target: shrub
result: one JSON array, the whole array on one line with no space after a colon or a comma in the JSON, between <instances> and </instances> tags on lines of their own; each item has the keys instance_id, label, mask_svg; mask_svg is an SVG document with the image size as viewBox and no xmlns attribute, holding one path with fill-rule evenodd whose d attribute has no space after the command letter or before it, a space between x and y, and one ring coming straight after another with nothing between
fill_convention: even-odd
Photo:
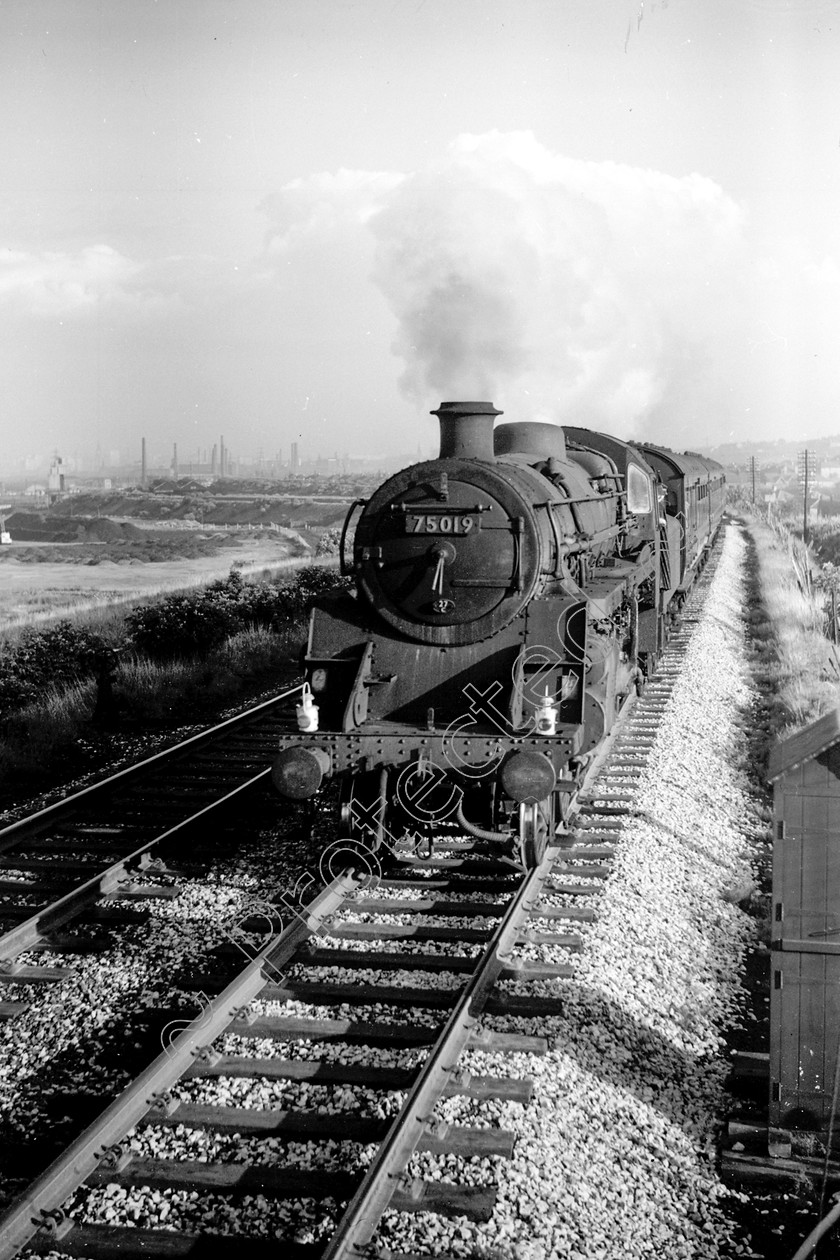
<instances>
[{"instance_id":1,"label":"shrub","mask_svg":"<svg viewBox=\"0 0 840 1260\"><path fill-rule=\"evenodd\" d=\"M300 569L296 576L295 583L306 603L311 603L316 599L345 592L351 589L352 583L350 579L339 574L336 569L326 567L319 565L309 565Z\"/></svg>"},{"instance_id":2,"label":"shrub","mask_svg":"<svg viewBox=\"0 0 840 1260\"><path fill-rule=\"evenodd\" d=\"M221 592L170 596L154 604L136 609L127 616L126 623L132 645L157 661L209 650L218 645L236 628L237 618L230 600Z\"/></svg>"},{"instance_id":3,"label":"shrub","mask_svg":"<svg viewBox=\"0 0 840 1260\"><path fill-rule=\"evenodd\" d=\"M337 527L328 530L319 538L315 552L316 557L321 556L329 556L338 555L340 546L341 533L341 529Z\"/></svg>"},{"instance_id":4,"label":"shrub","mask_svg":"<svg viewBox=\"0 0 840 1260\"><path fill-rule=\"evenodd\" d=\"M48 630L38 631L32 629L25 631L17 645L7 651L0 664L0 713L8 712L38 698L47 686L71 684L91 678L102 667L107 655L108 645L101 635L76 626L64 619Z\"/></svg>"},{"instance_id":5,"label":"shrub","mask_svg":"<svg viewBox=\"0 0 840 1260\"><path fill-rule=\"evenodd\" d=\"M246 583L238 570L233 569L227 577L189 594L173 595L134 611L125 618L132 646L159 661L204 652L219 646L231 635L246 626L253 625L284 631L303 618L314 599L347 588L348 582L331 570L315 565L301 569L292 581L279 585L268 582Z\"/></svg>"},{"instance_id":6,"label":"shrub","mask_svg":"<svg viewBox=\"0 0 840 1260\"><path fill-rule=\"evenodd\" d=\"M290 624L302 617L305 611L305 602L299 587L294 583L279 585L263 582L246 585L243 589L240 600L240 613L243 623L265 627L270 627L278 631L286 629Z\"/></svg>"},{"instance_id":7,"label":"shrub","mask_svg":"<svg viewBox=\"0 0 840 1260\"><path fill-rule=\"evenodd\" d=\"M114 640L159 664L204 655L224 645L233 636L254 627L274 634L276 655L290 660L302 645L307 613L314 600L349 588L348 580L340 577L334 569L311 564L286 580L246 582L238 569L205 587L186 593L168 595L131 611L123 621L100 634L65 620L46 630L26 629L15 643L7 645L0 660L0 717L37 702L47 686L69 686L95 678L107 663Z\"/></svg>"}]
</instances>

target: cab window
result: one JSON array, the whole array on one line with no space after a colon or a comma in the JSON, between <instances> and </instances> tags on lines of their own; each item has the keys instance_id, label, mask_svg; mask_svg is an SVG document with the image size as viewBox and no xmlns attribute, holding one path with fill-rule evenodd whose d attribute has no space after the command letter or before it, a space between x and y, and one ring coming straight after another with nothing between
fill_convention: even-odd
<instances>
[{"instance_id":1,"label":"cab window","mask_svg":"<svg viewBox=\"0 0 840 1260\"><path fill-rule=\"evenodd\" d=\"M627 480L627 511L633 514L642 514L652 512L653 502L650 477L640 466L630 463L628 467Z\"/></svg>"}]
</instances>

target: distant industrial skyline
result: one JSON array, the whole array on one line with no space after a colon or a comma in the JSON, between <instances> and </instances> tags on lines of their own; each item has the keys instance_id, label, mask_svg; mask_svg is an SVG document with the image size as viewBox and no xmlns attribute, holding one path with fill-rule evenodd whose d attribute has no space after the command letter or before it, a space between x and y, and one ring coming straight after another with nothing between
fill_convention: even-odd
<instances>
[{"instance_id":1,"label":"distant industrial skyline","mask_svg":"<svg viewBox=\"0 0 840 1260\"><path fill-rule=\"evenodd\" d=\"M222 473L217 442L215 454L212 446L184 453L179 448L177 474L180 478L216 476L283 478L294 472L306 475L316 472L326 475L383 470L383 474L437 455L437 442L419 446L415 450L381 456L378 460L346 452L308 451L299 444L271 453L243 453L228 451L227 471ZM70 479L95 480L113 476L124 481L141 481L142 457L139 446L136 451L111 451L89 460L77 455L54 452L6 466L0 465L0 486L27 480L44 480L57 456L64 472ZM692 449L727 463L738 464L751 457L768 464L793 460L800 450L813 449L822 458L840 462L840 431L836 433L814 437L758 438L707 446L695 444ZM147 475L157 477L174 475L173 451L151 448L147 452Z\"/></svg>"},{"instance_id":2,"label":"distant industrial skyline","mask_svg":"<svg viewBox=\"0 0 840 1260\"><path fill-rule=\"evenodd\" d=\"M220 451L223 434L213 443L184 451L180 445L172 444L167 451L164 445L149 446L146 451L147 469L177 471L179 476L211 471L218 475L241 475L244 468L252 475L262 468L267 476L326 465L335 465L339 468L390 466L401 459L407 464L436 455L436 443L401 454L381 456L379 460L345 451L307 450L303 443L293 443L283 450L242 452L225 445L226 457L224 470ZM57 458L67 474L90 476L105 475L113 471L141 470L143 465L142 439L135 449L120 448L87 452L55 450L4 463L0 459L0 481L45 474Z\"/></svg>"}]
</instances>

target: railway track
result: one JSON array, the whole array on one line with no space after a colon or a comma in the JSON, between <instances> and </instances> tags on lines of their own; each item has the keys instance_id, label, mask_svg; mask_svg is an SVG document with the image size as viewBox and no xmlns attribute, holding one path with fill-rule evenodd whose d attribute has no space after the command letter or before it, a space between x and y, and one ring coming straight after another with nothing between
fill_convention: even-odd
<instances>
[{"instance_id":1,"label":"railway track","mask_svg":"<svg viewBox=\"0 0 840 1260\"><path fill-rule=\"evenodd\" d=\"M402 853L385 879L346 872L291 918L231 982L206 968L192 978L197 990L217 995L0 1221L0 1260L28 1248L90 1258L194 1255L210 1244L190 1205L197 1201L216 1230L236 1219L247 1233L235 1243L254 1256L268 1255L282 1236L284 1253L302 1260L337 1260L367 1252L384 1211L436 1213L489 1221L496 1203L494 1186L405 1175L416 1152L451 1159L464 1170L472 1159L509 1157L515 1136L502 1126L466 1127L443 1122L436 1106L447 1096L527 1105L533 1083L516 1076L473 1076L457 1067L464 1051L477 1048L492 1054L544 1054L547 1044L540 1036L494 1032L481 1026L482 1016L506 1015L537 1019L563 1011L563 996L545 996L546 982L575 980L577 955L621 838L622 821L634 812L633 783L645 766L678 674L678 658L691 626L673 638L659 674L635 703L587 782L570 833L558 837L540 867L526 876L474 853L471 844L443 835L426 861ZM109 1202L125 1205L126 1221L109 1222ZM247 1234L255 1202L264 1223ZM184 1132L198 1157L184 1156ZM306 1149L303 1165L290 1153Z\"/></svg>"},{"instance_id":2,"label":"railway track","mask_svg":"<svg viewBox=\"0 0 840 1260\"><path fill-rule=\"evenodd\" d=\"M470 1043L494 1051L545 1051L542 1038L475 1032L482 1012L532 1011L532 1005L494 992L497 979L533 973L542 977L557 969L516 965L507 960L536 905L554 856L525 877L458 846L432 863L405 863L374 888L350 873L340 877L294 917L35 1184L0 1222L0 1257L14 1256L22 1247L88 1256L194 1254L201 1235L158 1229L83 1224L61 1212L61 1205L83 1182L88 1196L102 1185L263 1197L263 1202L314 1198L335 1226L326 1245L296 1245L287 1255L337 1257L361 1254L385 1208L460 1213L483 1220L492 1213L494 1194L485 1188L400 1180L414 1149L464 1156L508 1155L514 1139L503 1130L453 1128L434 1119L435 1103L446 1094L527 1102L530 1082L457 1073L458 1058ZM361 1091L361 1105L326 1113L283 1106L257 1109L190 1101L190 1088L210 1089L220 1078L267 1081L283 1090ZM271 1148L253 1162L210 1162L137 1156L125 1143L134 1125L141 1144L152 1133L190 1127L219 1136L233 1133ZM326 1148L341 1142L377 1147L367 1169L330 1168L324 1154L310 1156L320 1173L272 1160L271 1140ZM409 1057L415 1066L381 1066L344 1062L332 1053L337 1043ZM261 1053L224 1053L213 1046L226 1036L257 1045ZM279 1002L315 1013L278 1015L264 1010ZM200 977L204 992L214 990L218 979L210 974ZM305 1058L287 1053L298 1042L308 1047ZM423 952L429 943L445 947L446 953ZM250 1239L248 1253L263 1254L257 1241ZM334 1015L349 1004L357 1015ZM466 918L481 921L482 927L464 927ZM394 972L414 982L394 984ZM368 1008L378 1011L376 1019L363 1018Z\"/></svg>"},{"instance_id":3,"label":"railway track","mask_svg":"<svg viewBox=\"0 0 840 1260\"><path fill-rule=\"evenodd\" d=\"M144 901L178 896L178 869L167 864L166 854L190 829L201 828L203 852L213 848L213 828L217 812L267 777L283 704L299 691L296 686L266 702L0 830L0 983L14 987L56 982L67 977L67 968L20 962L21 955L34 951L84 955L108 948L107 927L124 922L139 922ZM0 1019L11 1019L27 1006L26 1001L0 1000ZM108 907L97 904L105 897Z\"/></svg>"},{"instance_id":4,"label":"railway track","mask_svg":"<svg viewBox=\"0 0 840 1260\"><path fill-rule=\"evenodd\" d=\"M236 1246L256 1257L284 1243L284 1253L306 1259L387 1254L368 1249L384 1210L490 1219L495 1201L493 1185L406 1176L414 1152L454 1160L462 1170L471 1159L506 1158L515 1138L501 1126L447 1126L435 1105L448 1096L528 1104L532 1083L516 1077L475 1077L458 1071L458 1057L472 1047L496 1054L545 1052L541 1037L498 1033L480 1026L482 1016L512 1015L538 1019L563 1010L562 997L544 994L551 981L571 981L627 818L635 814L633 784L645 768L679 673L679 657L691 634L691 617L673 637L656 676L635 703L583 787L573 827L552 846L540 868L524 880L509 867L486 861L453 836L438 841L431 861L401 860L384 881L344 875L297 915L231 983L206 970L193 977L197 989L218 995L0 1222L0 1260L24 1248L90 1257L210 1254L210 1233L236 1229ZM256 1082L258 1103L240 1104ZM289 1154L306 1146L305 1163ZM184 1132L195 1156L183 1154Z\"/></svg>"}]
</instances>

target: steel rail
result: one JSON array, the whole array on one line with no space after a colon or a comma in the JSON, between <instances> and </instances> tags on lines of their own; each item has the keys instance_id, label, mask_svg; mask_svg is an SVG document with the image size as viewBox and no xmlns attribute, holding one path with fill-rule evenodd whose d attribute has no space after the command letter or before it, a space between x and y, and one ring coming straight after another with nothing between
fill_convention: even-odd
<instances>
[{"instance_id":1,"label":"steel rail","mask_svg":"<svg viewBox=\"0 0 840 1260\"><path fill-rule=\"evenodd\" d=\"M367 1171L362 1182L338 1223L335 1233L322 1254L321 1260L356 1260L363 1255L394 1192L399 1186L407 1163L428 1125L435 1105L470 1037L472 1029L493 986L504 966L504 959L517 940L520 925L556 859L556 850L552 845L539 866L530 871L513 897L503 918L461 994L394 1123Z\"/></svg>"},{"instance_id":2,"label":"steel rail","mask_svg":"<svg viewBox=\"0 0 840 1260\"><path fill-rule=\"evenodd\" d=\"M94 795L107 792L110 787L127 778L140 776L167 758L174 759L186 750L211 742L226 730L236 725L246 725L251 718L300 691L303 684L299 684L251 708L170 747L162 750L113 774L0 829L0 851L11 846L20 834L26 834L43 830L57 818L71 811Z\"/></svg>"},{"instance_id":3,"label":"steel rail","mask_svg":"<svg viewBox=\"0 0 840 1260\"><path fill-rule=\"evenodd\" d=\"M271 980L271 973L285 965L305 940L314 933L360 884L352 869L335 878L308 906L295 913L292 923L273 938L229 984L114 1101L27 1189L0 1218L0 1260L11 1260L42 1228L50 1231L60 1252L59 1239L69 1226L60 1210L62 1204L104 1160L120 1153L114 1151L129 1131L193 1063L197 1052L214 1041Z\"/></svg>"},{"instance_id":4,"label":"steel rail","mask_svg":"<svg viewBox=\"0 0 840 1260\"><path fill-rule=\"evenodd\" d=\"M221 806L267 777L272 770L268 767L153 838L95 875L0 936L0 977L10 974L15 956L39 943L45 935L75 918L100 897L118 892L120 881L128 877L128 865L139 862L145 854L165 840Z\"/></svg>"}]
</instances>

